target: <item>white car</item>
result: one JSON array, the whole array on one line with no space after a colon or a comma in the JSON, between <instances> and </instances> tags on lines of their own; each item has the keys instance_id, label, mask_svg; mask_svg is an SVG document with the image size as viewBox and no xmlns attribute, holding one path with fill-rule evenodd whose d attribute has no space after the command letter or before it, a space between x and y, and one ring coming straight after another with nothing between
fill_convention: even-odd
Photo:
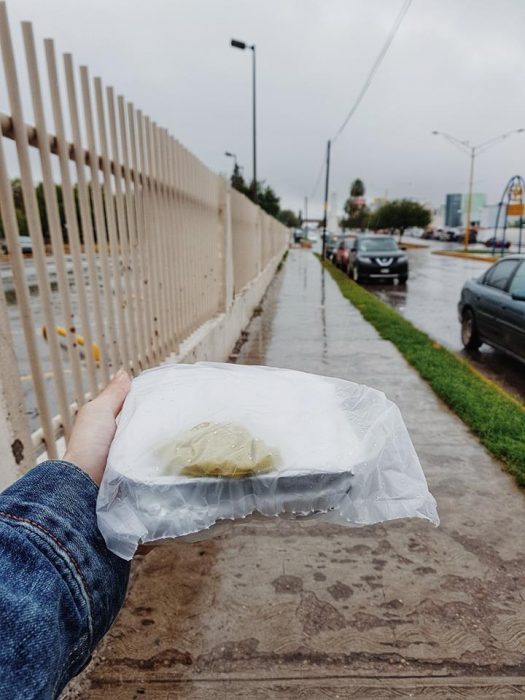
<instances>
[{"instance_id":1,"label":"white car","mask_svg":"<svg viewBox=\"0 0 525 700\"><path fill-rule=\"evenodd\" d=\"M405 230L405 235L416 238L421 238L424 232L424 229L419 227L410 227Z\"/></svg>"},{"instance_id":2,"label":"white car","mask_svg":"<svg viewBox=\"0 0 525 700\"><path fill-rule=\"evenodd\" d=\"M33 253L33 246L32 241L30 236L21 235L19 238L19 244L21 249L23 253ZM8 254L8 248L7 241L2 240L1 245L1 253Z\"/></svg>"}]
</instances>

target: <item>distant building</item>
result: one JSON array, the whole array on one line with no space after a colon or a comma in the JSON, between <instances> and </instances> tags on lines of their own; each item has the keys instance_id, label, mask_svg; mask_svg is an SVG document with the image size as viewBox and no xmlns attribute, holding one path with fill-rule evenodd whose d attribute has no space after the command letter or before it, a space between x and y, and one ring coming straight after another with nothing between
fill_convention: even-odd
<instances>
[{"instance_id":1,"label":"distant building","mask_svg":"<svg viewBox=\"0 0 525 700\"><path fill-rule=\"evenodd\" d=\"M445 204L443 204L436 208L430 207L432 212L432 226L435 228L443 228L445 224L445 218L446 208Z\"/></svg>"},{"instance_id":2,"label":"distant building","mask_svg":"<svg viewBox=\"0 0 525 700\"><path fill-rule=\"evenodd\" d=\"M386 197L382 196L377 196L372 199L369 206L371 212L373 213L378 210L378 209L389 201Z\"/></svg>"},{"instance_id":3,"label":"distant building","mask_svg":"<svg viewBox=\"0 0 525 700\"><path fill-rule=\"evenodd\" d=\"M496 221L499 206L497 203L492 205L485 205L481 212L480 225L484 228L491 229L495 227ZM504 214L500 218L499 226L501 226L503 223Z\"/></svg>"},{"instance_id":4,"label":"distant building","mask_svg":"<svg viewBox=\"0 0 525 700\"><path fill-rule=\"evenodd\" d=\"M477 225L480 223L483 209L486 203L486 196L481 193L473 193L472 195L470 223ZM468 207L468 195L464 193L462 200L462 225L468 224L466 220Z\"/></svg>"},{"instance_id":5,"label":"distant building","mask_svg":"<svg viewBox=\"0 0 525 700\"><path fill-rule=\"evenodd\" d=\"M456 227L465 226L467 222L468 198L468 194L455 193L446 195L445 212L445 226L450 227ZM485 207L486 201L485 195L481 193L473 193L472 196L470 222L478 225L481 221L483 208Z\"/></svg>"},{"instance_id":6,"label":"distant building","mask_svg":"<svg viewBox=\"0 0 525 700\"><path fill-rule=\"evenodd\" d=\"M448 227L459 227L462 222L462 194L446 194L445 211L445 219L444 224Z\"/></svg>"}]
</instances>

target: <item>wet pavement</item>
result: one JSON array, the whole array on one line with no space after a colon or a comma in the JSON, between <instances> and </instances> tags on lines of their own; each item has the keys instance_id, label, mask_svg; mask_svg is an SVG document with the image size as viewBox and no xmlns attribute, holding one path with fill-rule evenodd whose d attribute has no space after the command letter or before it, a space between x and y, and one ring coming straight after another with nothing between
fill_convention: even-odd
<instances>
[{"instance_id":1,"label":"wet pavement","mask_svg":"<svg viewBox=\"0 0 525 700\"><path fill-rule=\"evenodd\" d=\"M490 267L487 262L442 256L432 254L432 247L408 250L410 273L407 285L369 285L367 288L440 343L458 353L478 370L525 403L525 364L518 361L484 344L478 352L468 353L463 349L460 334L460 326L457 313L457 305L463 285L467 280L480 276Z\"/></svg>"},{"instance_id":2,"label":"wet pavement","mask_svg":"<svg viewBox=\"0 0 525 700\"><path fill-rule=\"evenodd\" d=\"M268 291L262 314L253 320L239 362L275 365L343 377L379 388L399 404L439 508L442 524L438 529L423 521L401 521L358 529L293 522L238 523L225 535L200 543L171 543L153 550L143 561L135 562L133 583L121 615L81 681L81 690L72 696L86 700L154 698L200 699L209 698L371 698L430 697L508 698L525 696L525 600L523 596L525 556L519 533L525 529L525 497L497 461L491 458L458 418L449 411L389 342L382 340L341 295L335 283L310 252L293 250Z\"/></svg>"}]
</instances>

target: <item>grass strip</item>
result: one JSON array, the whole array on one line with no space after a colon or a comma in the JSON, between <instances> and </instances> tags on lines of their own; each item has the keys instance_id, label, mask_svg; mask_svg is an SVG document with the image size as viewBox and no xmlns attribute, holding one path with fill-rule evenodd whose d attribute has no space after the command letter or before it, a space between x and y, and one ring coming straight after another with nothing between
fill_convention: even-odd
<instances>
[{"instance_id":1,"label":"grass strip","mask_svg":"<svg viewBox=\"0 0 525 700\"><path fill-rule=\"evenodd\" d=\"M449 257L454 257L466 259L480 260L484 262L494 262L498 260L500 256L493 256L491 251L471 251L473 252L457 251L435 250L431 254Z\"/></svg>"},{"instance_id":2,"label":"grass strip","mask_svg":"<svg viewBox=\"0 0 525 700\"><path fill-rule=\"evenodd\" d=\"M373 325L381 337L392 342L406 359L430 385L434 391L465 423L491 453L503 462L509 472L513 474L520 486L525 486L525 411L520 404L498 387L471 369L468 363L446 349L383 302L351 280L331 263L323 260L318 256L322 265L328 270L337 283L342 293L361 313L365 320Z\"/></svg>"}]
</instances>

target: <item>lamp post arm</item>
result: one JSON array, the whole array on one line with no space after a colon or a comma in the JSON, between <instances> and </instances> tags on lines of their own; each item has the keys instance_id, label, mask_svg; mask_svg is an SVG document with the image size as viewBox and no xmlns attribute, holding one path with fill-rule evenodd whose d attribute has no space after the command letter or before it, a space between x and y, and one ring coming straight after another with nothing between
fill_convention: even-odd
<instances>
[{"instance_id":1,"label":"lamp post arm","mask_svg":"<svg viewBox=\"0 0 525 700\"><path fill-rule=\"evenodd\" d=\"M525 130L523 129L514 129L516 130L509 131L492 138L476 146L477 153L481 153L504 140L514 134L521 133Z\"/></svg>"},{"instance_id":2,"label":"lamp post arm","mask_svg":"<svg viewBox=\"0 0 525 700\"><path fill-rule=\"evenodd\" d=\"M457 148L466 154L470 154L470 146L468 141L462 141L453 136L443 132L434 131L433 134L441 136L448 141Z\"/></svg>"},{"instance_id":3,"label":"lamp post arm","mask_svg":"<svg viewBox=\"0 0 525 700\"><path fill-rule=\"evenodd\" d=\"M472 195L474 176L474 170L476 151L476 147L471 147L470 162L469 187L467 203L467 213L464 238L464 248L465 252L468 248L470 235L470 224L472 213Z\"/></svg>"}]
</instances>

